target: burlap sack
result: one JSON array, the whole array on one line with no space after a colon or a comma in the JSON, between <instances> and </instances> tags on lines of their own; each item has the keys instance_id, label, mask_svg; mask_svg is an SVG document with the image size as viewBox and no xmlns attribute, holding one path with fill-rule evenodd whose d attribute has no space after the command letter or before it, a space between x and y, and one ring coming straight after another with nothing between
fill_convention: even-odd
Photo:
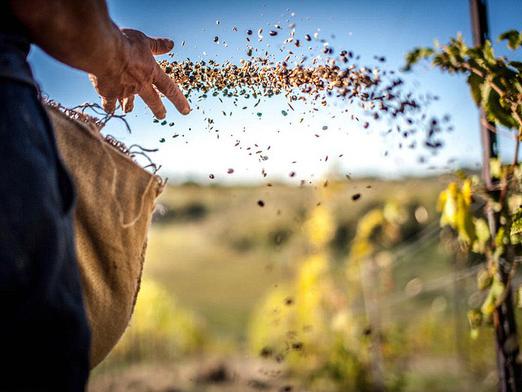
<instances>
[{"instance_id":1,"label":"burlap sack","mask_svg":"<svg viewBox=\"0 0 522 392\"><path fill-rule=\"evenodd\" d=\"M73 178L78 196L75 214L76 244L85 302L92 335L91 350L91 369L99 364L116 344L129 324L139 287L143 265L147 234L155 202L163 187L159 179L139 166L126 155L107 143L93 127L72 119L54 108L48 108L48 113L54 128L59 151Z\"/></svg>"}]
</instances>

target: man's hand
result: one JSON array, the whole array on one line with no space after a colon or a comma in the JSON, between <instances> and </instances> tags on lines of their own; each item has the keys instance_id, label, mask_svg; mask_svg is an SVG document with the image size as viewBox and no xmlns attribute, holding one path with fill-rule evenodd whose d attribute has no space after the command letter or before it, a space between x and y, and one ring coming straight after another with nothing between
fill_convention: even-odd
<instances>
[{"instance_id":1,"label":"man's hand","mask_svg":"<svg viewBox=\"0 0 522 392\"><path fill-rule=\"evenodd\" d=\"M123 49L124 57L106 65L105 69L98 75L90 75L91 81L102 98L102 106L106 112L111 113L115 110L116 102L120 102L124 112L129 112L133 110L135 94L138 94L149 107L157 118L165 118L166 110L154 86L172 102L180 113L187 115L190 111L190 107L185 97L177 86L163 71L156 62L153 56L167 53L175 46L170 39L156 39L148 37L140 31L129 29L122 29L123 37Z\"/></svg>"},{"instance_id":2,"label":"man's hand","mask_svg":"<svg viewBox=\"0 0 522 392\"><path fill-rule=\"evenodd\" d=\"M177 86L160 68L153 56L169 52L173 47L173 41L166 39L153 39L138 31L129 29L121 30L113 23L109 15L105 0L9 0L10 5L14 14L24 26L34 42L56 59L75 68L88 72L95 87L101 96L104 109L108 112L113 112L118 100L121 104L126 113L133 109L134 94L139 94L157 118L165 118L166 110L155 88L166 96L183 115L190 112L189 104Z\"/></svg>"}]
</instances>

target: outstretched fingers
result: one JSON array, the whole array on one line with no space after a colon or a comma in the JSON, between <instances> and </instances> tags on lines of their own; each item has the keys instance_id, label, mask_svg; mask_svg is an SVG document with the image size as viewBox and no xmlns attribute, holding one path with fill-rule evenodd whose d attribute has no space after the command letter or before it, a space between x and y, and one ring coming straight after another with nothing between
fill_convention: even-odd
<instances>
[{"instance_id":1,"label":"outstretched fingers","mask_svg":"<svg viewBox=\"0 0 522 392\"><path fill-rule=\"evenodd\" d=\"M132 111L134 108L134 95L131 95L127 97L122 99L122 101L121 105L124 112L124 113L128 113Z\"/></svg>"},{"instance_id":2,"label":"outstretched fingers","mask_svg":"<svg viewBox=\"0 0 522 392\"><path fill-rule=\"evenodd\" d=\"M154 74L153 82L157 89L169 99L175 106L180 113L184 115L190 113L190 106L186 98L181 91L175 82L166 75L161 68L157 64Z\"/></svg>"},{"instance_id":3,"label":"outstretched fingers","mask_svg":"<svg viewBox=\"0 0 522 392\"><path fill-rule=\"evenodd\" d=\"M145 103L152 111L156 118L160 119L164 118L166 114L166 110L158 94L155 90L152 85L147 85L141 90L139 94Z\"/></svg>"},{"instance_id":4,"label":"outstretched fingers","mask_svg":"<svg viewBox=\"0 0 522 392\"><path fill-rule=\"evenodd\" d=\"M102 95L101 100L102 106L105 112L111 114L115 112L117 100L116 98L112 98L104 97Z\"/></svg>"},{"instance_id":5,"label":"outstretched fingers","mask_svg":"<svg viewBox=\"0 0 522 392\"><path fill-rule=\"evenodd\" d=\"M174 43L172 40L164 38L153 38L147 37L151 51L153 55L158 55L165 54L169 52L173 49L174 45Z\"/></svg>"}]
</instances>

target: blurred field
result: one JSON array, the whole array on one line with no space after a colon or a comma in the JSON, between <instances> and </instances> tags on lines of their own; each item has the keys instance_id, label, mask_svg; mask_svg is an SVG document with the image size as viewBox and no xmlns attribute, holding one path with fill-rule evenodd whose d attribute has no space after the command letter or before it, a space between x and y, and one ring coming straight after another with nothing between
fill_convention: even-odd
<instances>
[{"instance_id":1,"label":"blurred field","mask_svg":"<svg viewBox=\"0 0 522 392\"><path fill-rule=\"evenodd\" d=\"M93 374L90 390L181 391L307 390L314 391L347 390L328 382L322 372L311 384L284 362L253 352L248 337L254 314L260 307L268 293L291 284L310 249L303 225L318 204L328 206L333 222L333 234L326 247L333 284L342 291L347 284L344 270L357 223L366 212L391 200L404 207L408 220L402 225L400 242L391 249L392 268L386 288L377 289L384 343L390 353L383 364L394 390L421 391L488 391L494 389L494 354L487 329L475 342L470 339L465 316L474 290L474 275L468 271L470 264L466 261L459 267L453 252L439 245L441 236L435 209L438 193L448 181L445 177L396 181L381 181L370 179L334 181L316 186L296 187L275 184L270 187L232 187L187 185L168 188L160 201L160 212L156 214L150 235L145 271L146 282L152 282L143 297L127 335L111 356ZM354 313L360 326L365 323L364 307ZM354 194L360 194L360 199L352 200ZM455 282L455 273L462 278ZM326 374L338 374L329 369Z\"/></svg>"}]
</instances>

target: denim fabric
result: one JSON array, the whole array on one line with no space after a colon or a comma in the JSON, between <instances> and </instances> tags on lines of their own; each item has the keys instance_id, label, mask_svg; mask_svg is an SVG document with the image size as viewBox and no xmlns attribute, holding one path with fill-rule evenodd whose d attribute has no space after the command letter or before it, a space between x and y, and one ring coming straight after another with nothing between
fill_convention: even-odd
<instances>
[{"instance_id":1,"label":"denim fabric","mask_svg":"<svg viewBox=\"0 0 522 392\"><path fill-rule=\"evenodd\" d=\"M11 10L9 2L1 0L0 3L0 77L14 79L30 84L34 84L32 73L26 58L29 52L31 43L28 35L23 25L16 19Z\"/></svg>"},{"instance_id":2,"label":"denim fabric","mask_svg":"<svg viewBox=\"0 0 522 392\"><path fill-rule=\"evenodd\" d=\"M0 369L0 391L83 391L88 377L90 334L84 309L75 252L73 217L75 198L73 185L59 157L54 139L53 131L45 112L38 99L35 88L28 84L0 77L0 352L3 360Z\"/></svg>"}]
</instances>

